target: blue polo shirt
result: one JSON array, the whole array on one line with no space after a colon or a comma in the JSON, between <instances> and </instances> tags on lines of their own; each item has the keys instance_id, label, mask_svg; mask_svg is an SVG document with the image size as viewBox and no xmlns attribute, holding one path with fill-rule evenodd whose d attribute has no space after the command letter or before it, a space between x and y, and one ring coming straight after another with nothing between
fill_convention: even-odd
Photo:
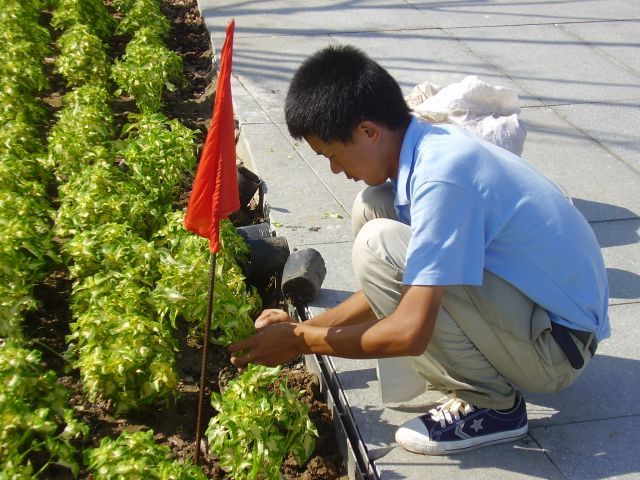
<instances>
[{"instance_id":1,"label":"blue polo shirt","mask_svg":"<svg viewBox=\"0 0 640 480\"><path fill-rule=\"evenodd\" d=\"M519 157L453 125L431 125L413 118L409 126L402 145L396 189L395 207L399 220L411 226L412 236L408 247L406 268L403 283L407 285L481 285L484 268L510 283L550 313L555 321L571 328L594 332L599 341L610 335L608 316L608 284L604 263L598 243L590 226L581 214L552 182Z\"/></svg>"}]
</instances>

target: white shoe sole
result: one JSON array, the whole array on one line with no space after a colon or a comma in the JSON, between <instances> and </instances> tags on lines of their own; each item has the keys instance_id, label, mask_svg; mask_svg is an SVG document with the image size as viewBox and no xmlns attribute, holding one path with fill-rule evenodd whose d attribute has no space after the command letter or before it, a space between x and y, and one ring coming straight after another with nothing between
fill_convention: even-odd
<instances>
[{"instance_id":1,"label":"white shoe sole","mask_svg":"<svg viewBox=\"0 0 640 480\"><path fill-rule=\"evenodd\" d=\"M515 441L526 436L528 432L528 424L519 429L472 438L446 442L435 442L428 439L414 430L409 428L400 427L396 433L396 440L400 446L411 452L426 455L446 455L459 453L491 445L508 442Z\"/></svg>"}]
</instances>

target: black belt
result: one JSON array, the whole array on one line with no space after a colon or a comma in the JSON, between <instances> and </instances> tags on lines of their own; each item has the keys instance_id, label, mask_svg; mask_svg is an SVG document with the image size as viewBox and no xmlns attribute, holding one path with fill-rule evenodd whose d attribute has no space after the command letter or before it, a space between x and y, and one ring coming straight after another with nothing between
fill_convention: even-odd
<instances>
[{"instance_id":1,"label":"black belt","mask_svg":"<svg viewBox=\"0 0 640 480\"><path fill-rule=\"evenodd\" d=\"M551 335L565 354L571 366L575 369L579 369L583 367L584 363L584 359L581 351L576 344L570 333L587 347L592 356L596 353L598 342L594 335L590 332L572 329L551 321Z\"/></svg>"}]
</instances>

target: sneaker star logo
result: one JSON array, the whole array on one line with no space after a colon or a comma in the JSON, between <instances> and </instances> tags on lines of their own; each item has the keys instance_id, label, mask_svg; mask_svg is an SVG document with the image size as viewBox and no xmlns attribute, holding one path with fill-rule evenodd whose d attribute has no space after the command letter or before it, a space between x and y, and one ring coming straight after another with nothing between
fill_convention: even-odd
<instances>
[{"instance_id":1,"label":"sneaker star logo","mask_svg":"<svg viewBox=\"0 0 640 480\"><path fill-rule=\"evenodd\" d=\"M480 430L484 429L483 428L482 424L483 420L483 418L479 419L475 419L473 422L473 423L470 428L475 430L476 433Z\"/></svg>"}]
</instances>

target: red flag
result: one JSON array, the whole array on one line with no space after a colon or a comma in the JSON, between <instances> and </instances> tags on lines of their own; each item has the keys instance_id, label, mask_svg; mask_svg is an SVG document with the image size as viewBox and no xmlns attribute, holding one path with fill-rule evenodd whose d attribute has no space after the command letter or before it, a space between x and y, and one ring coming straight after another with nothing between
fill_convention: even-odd
<instances>
[{"instance_id":1,"label":"red flag","mask_svg":"<svg viewBox=\"0 0 640 480\"><path fill-rule=\"evenodd\" d=\"M237 175L235 141L235 129L230 82L232 63L233 38L235 23L233 19L227 26L225 41L222 50L220 68L211 124L200 159L199 165L189 201L184 221L185 228L201 236L209 238L210 249L213 254L219 251L219 221L240 208Z\"/></svg>"}]
</instances>

